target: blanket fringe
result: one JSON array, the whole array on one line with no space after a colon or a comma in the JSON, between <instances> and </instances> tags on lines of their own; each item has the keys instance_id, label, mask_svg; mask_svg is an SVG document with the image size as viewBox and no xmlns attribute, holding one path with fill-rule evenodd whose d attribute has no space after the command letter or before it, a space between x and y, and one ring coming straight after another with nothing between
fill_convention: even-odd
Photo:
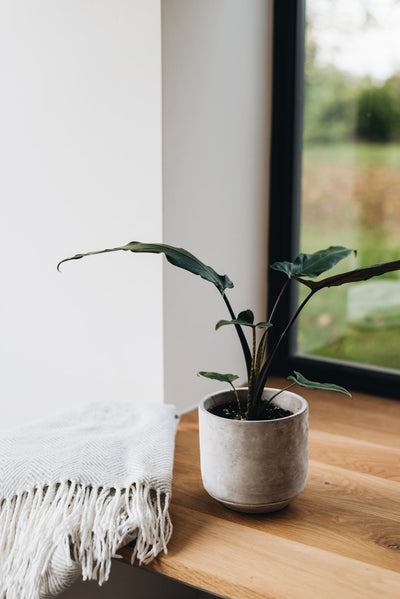
<instances>
[{"instance_id":1,"label":"blanket fringe","mask_svg":"<svg viewBox=\"0 0 400 599\"><path fill-rule=\"evenodd\" d=\"M0 502L0 599L37 599L58 594L67 588L81 571L84 580L97 580L100 585L108 580L111 566L111 559L120 547L135 539L132 559L144 564L148 563L162 551L167 552L167 545L172 533L172 526L169 514L169 494L159 489L153 489L144 484L133 484L127 488L109 488L86 486L76 482L67 481L42 487L37 487Z\"/></svg>"}]
</instances>

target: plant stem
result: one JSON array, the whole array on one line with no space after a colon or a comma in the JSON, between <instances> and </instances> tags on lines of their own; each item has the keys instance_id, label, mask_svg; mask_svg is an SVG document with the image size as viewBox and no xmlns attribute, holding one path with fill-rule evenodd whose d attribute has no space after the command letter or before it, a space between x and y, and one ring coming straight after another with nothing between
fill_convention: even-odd
<instances>
[{"instance_id":1,"label":"plant stem","mask_svg":"<svg viewBox=\"0 0 400 599\"><path fill-rule=\"evenodd\" d=\"M280 390L269 399L266 403L266 405L267 405L272 402L273 398L274 399L280 394L296 385L297 383L293 382L295 383L292 383L286 387Z\"/></svg>"},{"instance_id":2,"label":"plant stem","mask_svg":"<svg viewBox=\"0 0 400 599\"><path fill-rule=\"evenodd\" d=\"M256 391L255 400L258 401L262 394L266 381L268 377L270 367L273 360L279 348L282 341L300 313L316 291L315 290L311 290L307 297L303 301L294 314L287 325L284 330L279 337L271 353L263 367L260 374Z\"/></svg>"},{"instance_id":3,"label":"plant stem","mask_svg":"<svg viewBox=\"0 0 400 599\"><path fill-rule=\"evenodd\" d=\"M255 378L256 372L255 374L256 352L256 327L252 325L252 353L251 370L248 388L248 392L247 407L246 416L248 420L251 417L254 405L253 390L255 383Z\"/></svg>"},{"instance_id":4,"label":"plant stem","mask_svg":"<svg viewBox=\"0 0 400 599\"><path fill-rule=\"evenodd\" d=\"M263 334L260 342L259 345L256 357L255 368L255 374L256 378L258 378L260 371L263 358L266 349L267 339L269 329L266 329Z\"/></svg>"},{"instance_id":5,"label":"plant stem","mask_svg":"<svg viewBox=\"0 0 400 599\"><path fill-rule=\"evenodd\" d=\"M274 358L281 343L284 338L289 330L296 320L298 316L308 302L314 294L314 291L311 291L307 297L303 301L300 305L280 336L273 349L270 355L266 364L267 369Z\"/></svg>"},{"instance_id":6,"label":"plant stem","mask_svg":"<svg viewBox=\"0 0 400 599\"><path fill-rule=\"evenodd\" d=\"M242 328L240 325L235 324L235 328L239 337L240 342L242 347L246 364L247 374L248 379L250 379L251 373L251 365L252 359L250 349ZM223 292L221 293L233 321L237 318L235 315L228 299L225 293Z\"/></svg>"},{"instance_id":7,"label":"plant stem","mask_svg":"<svg viewBox=\"0 0 400 599\"><path fill-rule=\"evenodd\" d=\"M272 322L272 320L278 305L282 296L289 284L291 280L290 278L287 278L283 286L282 287L280 292L275 302L269 318L267 318L268 322Z\"/></svg>"},{"instance_id":8,"label":"plant stem","mask_svg":"<svg viewBox=\"0 0 400 599\"><path fill-rule=\"evenodd\" d=\"M243 420L243 416L241 408L240 400L236 389L232 383L233 382L229 382L229 383L231 386L235 395L236 400L238 405L239 415L241 420Z\"/></svg>"}]
</instances>

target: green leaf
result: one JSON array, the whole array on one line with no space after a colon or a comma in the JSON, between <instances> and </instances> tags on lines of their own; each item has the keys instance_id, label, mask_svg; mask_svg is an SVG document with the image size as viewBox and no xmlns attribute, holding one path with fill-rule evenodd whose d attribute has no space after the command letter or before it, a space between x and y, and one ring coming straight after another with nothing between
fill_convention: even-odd
<instances>
[{"instance_id":1,"label":"green leaf","mask_svg":"<svg viewBox=\"0 0 400 599\"><path fill-rule=\"evenodd\" d=\"M199 373L198 371L198 376L203 376L203 377L222 382L226 382L231 383L239 378L237 375L229 374L222 374L214 372L210 372L200 371Z\"/></svg>"},{"instance_id":2,"label":"green leaf","mask_svg":"<svg viewBox=\"0 0 400 599\"><path fill-rule=\"evenodd\" d=\"M223 326L230 325L250 326L246 321L238 319L228 320L220 320L216 323L215 328L215 330L217 330Z\"/></svg>"},{"instance_id":3,"label":"green leaf","mask_svg":"<svg viewBox=\"0 0 400 599\"><path fill-rule=\"evenodd\" d=\"M220 275L211 267L206 265L185 249L163 244L150 244L133 241L124 246L108 249L80 254L61 260L56 268L59 269L60 265L67 261L80 259L87 256L117 251L130 251L136 253L155 253L157 254L164 253L168 262L178 267L198 275L204 279L215 284L222 294L226 288L232 288L233 284L227 275Z\"/></svg>"},{"instance_id":4,"label":"green leaf","mask_svg":"<svg viewBox=\"0 0 400 599\"><path fill-rule=\"evenodd\" d=\"M268 322L258 322L257 324L253 324L254 322L254 315L251 310L247 310L240 313L236 319L230 320L219 320L215 326L216 331L221 327L227 325L232 325L249 326L253 328L257 328L262 329L268 328L272 326L272 323Z\"/></svg>"},{"instance_id":5,"label":"green leaf","mask_svg":"<svg viewBox=\"0 0 400 599\"><path fill-rule=\"evenodd\" d=\"M216 323L215 328L217 331L221 327L227 325L233 325L248 326L252 327L254 320L254 315L251 310L247 310L239 313L238 317L232 320L221 320Z\"/></svg>"},{"instance_id":6,"label":"green leaf","mask_svg":"<svg viewBox=\"0 0 400 599\"><path fill-rule=\"evenodd\" d=\"M240 319L247 322L249 324L253 324L254 322L254 316L253 312L249 309L243 311L238 314L238 319Z\"/></svg>"},{"instance_id":7,"label":"green leaf","mask_svg":"<svg viewBox=\"0 0 400 599\"><path fill-rule=\"evenodd\" d=\"M327 287L340 286L347 283L365 281L373 277L382 275L386 273L400 270L400 260L384 263L383 263L349 271L328 277L317 281L313 281L298 279L297 280L305 285L315 292Z\"/></svg>"},{"instance_id":8,"label":"green leaf","mask_svg":"<svg viewBox=\"0 0 400 599\"><path fill-rule=\"evenodd\" d=\"M271 324L273 323L267 322L260 322L255 325L253 325L257 328L263 329L268 328L274 325Z\"/></svg>"},{"instance_id":9,"label":"green leaf","mask_svg":"<svg viewBox=\"0 0 400 599\"><path fill-rule=\"evenodd\" d=\"M290 278L299 277L306 277L315 278L324 272L330 269L343 259L353 252L354 250L339 246L330 246L329 248L318 251L312 254L301 254L296 258L294 262L276 262L270 266L272 269L283 272Z\"/></svg>"},{"instance_id":10,"label":"green leaf","mask_svg":"<svg viewBox=\"0 0 400 599\"><path fill-rule=\"evenodd\" d=\"M294 371L294 376L289 376L288 379L292 381L305 388L315 390L322 390L333 391L345 394L351 397L351 394L344 388L340 386L334 384L326 383L321 383L313 381L308 380L302 375L298 372Z\"/></svg>"}]
</instances>

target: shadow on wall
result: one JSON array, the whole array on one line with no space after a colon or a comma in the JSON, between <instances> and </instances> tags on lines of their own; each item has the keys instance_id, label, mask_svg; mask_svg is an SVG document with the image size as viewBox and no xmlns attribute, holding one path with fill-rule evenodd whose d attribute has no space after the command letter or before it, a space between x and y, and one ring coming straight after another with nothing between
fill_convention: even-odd
<instances>
[{"instance_id":1,"label":"shadow on wall","mask_svg":"<svg viewBox=\"0 0 400 599\"><path fill-rule=\"evenodd\" d=\"M207 599L215 596L179 583L164 576L143 570L137 567L132 567L125 563L114 562L112 566L111 575L109 581L100 588L96 582L77 582L67 591L60 596L61 599L114 599L117 597L129 599L131 597L137 599Z\"/></svg>"}]
</instances>

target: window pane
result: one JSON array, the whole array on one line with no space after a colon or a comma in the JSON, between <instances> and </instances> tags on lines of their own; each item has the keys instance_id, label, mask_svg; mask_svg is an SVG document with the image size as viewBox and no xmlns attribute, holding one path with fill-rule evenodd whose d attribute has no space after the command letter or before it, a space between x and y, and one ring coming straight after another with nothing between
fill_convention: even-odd
<instances>
[{"instance_id":1,"label":"window pane","mask_svg":"<svg viewBox=\"0 0 400 599\"><path fill-rule=\"evenodd\" d=\"M306 6L306 51L302 181L301 250L308 253L333 245L343 245L358 249L357 257L346 260L334 270L338 271L400 258L400 3L395 0L308 0ZM300 353L400 369L400 277L397 272L362 283L324 290L314 297L301 316L298 329L298 349Z\"/></svg>"}]
</instances>

